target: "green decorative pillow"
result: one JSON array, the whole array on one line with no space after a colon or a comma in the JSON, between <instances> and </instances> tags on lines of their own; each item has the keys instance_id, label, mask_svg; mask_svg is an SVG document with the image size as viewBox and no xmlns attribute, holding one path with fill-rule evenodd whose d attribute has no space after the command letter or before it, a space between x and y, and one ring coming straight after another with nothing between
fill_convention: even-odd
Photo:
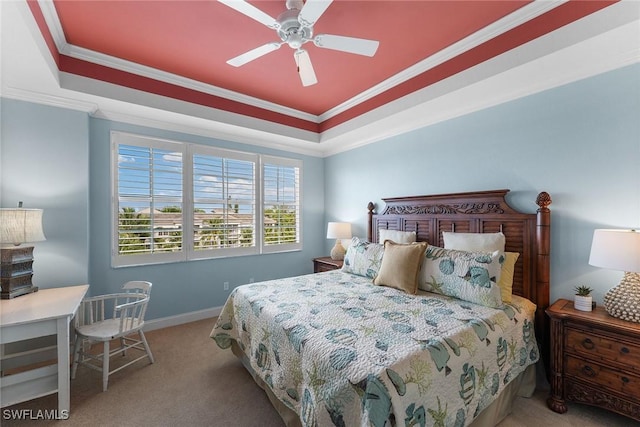
<instances>
[{"instance_id":1,"label":"green decorative pillow","mask_svg":"<svg viewBox=\"0 0 640 427\"><path fill-rule=\"evenodd\" d=\"M450 249L474 252L488 252L499 251L504 252L504 259L498 284L501 290L502 301L509 304L512 300L512 290L514 270L515 265L520 253L505 252L505 237L502 232L494 233L464 233L442 232L445 249Z\"/></svg>"},{"instance_id":2,"label":"green decorative pillow","mask_svg":"<svg viewBox=\"0 0 640 427\"><path fill-rule=\"evenodd\" d=\"M402 244L396 243L391 240L386 240L384 244L384 254L381 266L378 274L372 282L377 285L392 287L403 291L410 294L416 294L418 286L418 277L424 257L425 251L428 246L426 242L418 243Z\"/></svg>"},{"instance_id":3,"label":"green decorative pillow","mask_svg":"<svg viewBox=\"0 0 640 427\"><path fill-rule=\"evenodd\" d=\"M384 250L384 246L380 244L368 242L357 237L353 237L344 258L342 271L374 279L378 273L383 258Z\"/></svg>"},{"instance_id":4,"label":"green decorative pillow","mask_svg":"<svg viewBox=\"0 0 640 427\"><path fill-rule=\"evenodd\" d=\"M500 278L503 256L500 251L488 252L471 252L446 249L429 245L426 251L419 281L419 288L431 292L443 294L474 303L496 308L503 305L500 289L498 285Z\"/></svg>"}]
</instances>

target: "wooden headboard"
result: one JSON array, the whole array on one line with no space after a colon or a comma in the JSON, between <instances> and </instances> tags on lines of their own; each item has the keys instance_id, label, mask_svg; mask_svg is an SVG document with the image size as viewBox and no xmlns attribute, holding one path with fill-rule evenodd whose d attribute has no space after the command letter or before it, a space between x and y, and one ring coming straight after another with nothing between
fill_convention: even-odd
<instances>
[{"instance_id":1,"label":"wooden headboard","mask_svg":"<svg viewBox=\"0 0 640 427\"><path fill-rule=\"evenodd\" d=\"M537 213L519 213L506 203L505 196L510 190L501 190L392 198L383 199L385 206L383 213L374 213L375 205L369 202L368 240L374 242L378 242L378 229L384 229L416 232L418 241L426 241L435 246L444 247L442 231L489 233L502 231L506 238L506 251L520 253L515 267L513 293L525 297L537 305L535 324L536 336L541 347L544 362L546 368L549 360L549 327L545 312L549 304L550 256L550 209L551 199L548 193L541 191L535 202L538 206Z\"/></svg>"}]
</instances>

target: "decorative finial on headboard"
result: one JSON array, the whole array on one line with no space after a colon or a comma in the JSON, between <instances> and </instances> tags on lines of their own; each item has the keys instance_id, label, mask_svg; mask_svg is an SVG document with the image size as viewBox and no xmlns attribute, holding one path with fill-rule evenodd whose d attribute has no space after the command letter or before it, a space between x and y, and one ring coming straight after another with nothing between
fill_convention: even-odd
<instances>
[{"instance_id":1,"label":"decorative finial on headboard","mask_svg":"<svg viewBox=\"0 0 640 427\"><path fill-rule=\"evenodd\" d=\"M536 202L536 203L540 208L545 209L552 203L552 200L550 196L547 192L540 192L537 197Z\"/></svg>"},{"instance_id":2,"label":"decorative finial on headboard","mask_svg":"<svg viewBox=\"0 0 640 427\"><path fill-rule=\"evenodd\" d=\"M373 202L369 202L367 206L368 212L368 220L367 237L368 241L373 241L373 217L375 208L375 204Z\"/></svg>"}]
</instances>

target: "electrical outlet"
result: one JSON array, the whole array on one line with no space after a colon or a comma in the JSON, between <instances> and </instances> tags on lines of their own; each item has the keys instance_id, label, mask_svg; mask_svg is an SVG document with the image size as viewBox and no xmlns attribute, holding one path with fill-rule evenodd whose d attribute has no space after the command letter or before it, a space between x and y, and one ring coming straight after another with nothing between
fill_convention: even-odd
<instances>
[{"instance_id":1,"label":"electrical outlet","mask_svg":"<svg viewBox=\"0 0 640 427\"><path fill-rule=\"evenodd\" d=\"M254 278L252 277L250 278L249 279L249 283L253 283L254 282Z\"/></svg>"},{"instance_id":2,"label":"electrical outlet","mask_svg":"<svg viewBox=\"0 0 640 427\"><path fill-rule=\"evenodd\" d=\"M224 282L223 285L223 289L226 291L230 290L229 289L229 282Z\"/></svg>"}]
</instances>

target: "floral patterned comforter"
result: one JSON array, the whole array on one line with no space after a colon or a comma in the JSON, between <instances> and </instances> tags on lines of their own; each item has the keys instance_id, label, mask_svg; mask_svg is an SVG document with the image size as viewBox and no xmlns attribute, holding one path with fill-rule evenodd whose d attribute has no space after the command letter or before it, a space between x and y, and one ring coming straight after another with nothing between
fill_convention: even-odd
<instances>
[{"instance_id":1,"label":"floral patterned comforter","mask_svg":"<svg viewBox=\"0 0 640 427\"><path fill-rule=\"evenodd\" d=\"M533 326L535 305L528 300L514 296L513 301L498 310L427 292L412 296L392 288L376 286L367 278L338 271L332 271L240 286L231 293L210 335L221 348L230 348L233 339L246 354L254 371L271 389L275 396L299 415L303 426L376 426L394 425L417 426L464 426L471 422L478 413L493 401L506 385L539 357Z\"/></svg>"}]
</instances>

